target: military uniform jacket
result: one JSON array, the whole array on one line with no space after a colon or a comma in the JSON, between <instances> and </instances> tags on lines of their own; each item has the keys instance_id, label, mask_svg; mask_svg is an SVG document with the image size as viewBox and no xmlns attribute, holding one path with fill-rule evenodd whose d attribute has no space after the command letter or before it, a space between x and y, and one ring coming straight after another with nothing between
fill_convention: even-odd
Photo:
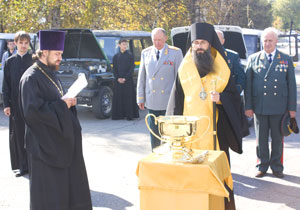
<instances>
[{"instance_id":1,"label":"military uniform jacket","mask_svg":"<svg viewBox=\"0 0 300 210\"><path fill-rule=\"evenodd\" d=\"M261 51L250 56L247 67L246 74L245 103L245 110L253 109L255 114L270 115L283 114L287 111L296 111L296 85L294 67L291 58L287 55L277 50L276 51L274 58L271 64L269 64L268 59L264 51Z\"/></svg>"},{"instance_id":2,"label":"military uniform jacket","mask_svg":"<svg viewBox=\"0 0 300 210\"><path fill-rule=\"evenodd\" d=\"M166 110L171 90L176 77L177 71L181 62L183 57L182 53L180 49L166 44L162 52L158 61L157 60L154 46L144 49L141 54L141 59L138 78L137 85L137 103L145 103L145 105L148 109L157 110Z\"/></svg>"},{"instance_id":3,"label":"military uniform jacket","mask_svg":"<svg viewBox=\"0 0 300 210\"><path fill-rule=\"evenodd\" d=\"M246 77L244 69L241 64L240 62L240 58L238 53L234 51L227 49L225 49L225 54L227 58L227 62L230 69L232 73L232 77L233 77L236 84L237 89L240 94L243 90L244 90L246 82Z\"/></svg>"}]
</instances>

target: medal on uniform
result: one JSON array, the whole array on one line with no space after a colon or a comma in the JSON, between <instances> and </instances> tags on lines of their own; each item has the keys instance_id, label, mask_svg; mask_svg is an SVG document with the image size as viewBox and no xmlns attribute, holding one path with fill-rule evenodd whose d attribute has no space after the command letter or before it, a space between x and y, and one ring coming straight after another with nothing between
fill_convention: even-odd
<instances>
[{"instance_id":1,"label":"medal on uniform","mask_svg":"<svg viewBox=\"0 0 300 210\"><path fill-rule=\"evenodd\" d=\"M201 91L199 94L200 98L203 100L205 100L207 96L207 94L204 89L203 87Z\"/></svg>"}]
</instances>

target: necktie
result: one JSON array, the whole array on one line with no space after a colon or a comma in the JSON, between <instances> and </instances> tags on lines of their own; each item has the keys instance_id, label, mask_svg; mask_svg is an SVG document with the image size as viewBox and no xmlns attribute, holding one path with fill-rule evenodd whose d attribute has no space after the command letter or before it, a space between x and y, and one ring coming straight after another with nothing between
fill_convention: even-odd
<instances>
[{"instance_id":1,"label":"necktie","mask_svg":"<svg viewBox=\"0 0 300 210\"><path fill-rule=\"evenodd\" d=\"M159 59L159 55L160 51L158 50L156 54L157 62Z\"/></svg>"},{"instance_id":2,"label":"necktie","mask_svg":"<svg viewBox=\"0 0 300 210\"><path fill-rule=\"evenodd\" d=\"M272 63L272 54L270 54L268 55L269 59L268 58L269 63Z\"/></svg>"}]
</instances>

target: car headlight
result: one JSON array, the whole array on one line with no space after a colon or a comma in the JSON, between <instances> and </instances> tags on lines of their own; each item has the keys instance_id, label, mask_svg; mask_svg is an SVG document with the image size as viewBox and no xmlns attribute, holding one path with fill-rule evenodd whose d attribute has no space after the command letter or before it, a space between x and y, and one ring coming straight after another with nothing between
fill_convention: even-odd
<instances>
[{"instance_id":1,"label":"car headlight","mask_svg":"<svg viewBox=\"0 0 300 210\"><path fill-rule=\"evenodd\" d=\"M98 67L97 65L92 65L94 66L90 66L88 67L89 71L97 71Z\"/></svg>"}]
</instances>

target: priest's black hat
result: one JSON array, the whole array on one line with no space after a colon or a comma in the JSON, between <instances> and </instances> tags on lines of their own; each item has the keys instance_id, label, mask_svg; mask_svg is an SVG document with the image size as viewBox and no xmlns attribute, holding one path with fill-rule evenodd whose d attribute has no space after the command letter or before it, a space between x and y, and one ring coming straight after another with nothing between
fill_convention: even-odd
<instances>
[{"instance_id":1,"label":"priest's black hat","mask_svg":"<svg viewBox=\"0 0 300 210\"><path fill-rule=\"evenodd\" d=\"M190 28L190 36L189 34L190 40L187 41L190 41L188 48L192 45L190 44L197 39L200 39L208 41L212 47L216 49L223 57L226 61L226 55L225 57L224 49L220 42L218 37L215 31L214 26L208 23L193 23Z\"/></svg>"},{"instance_id":2,"label":"priest's black hat","mask_svg":"<svg viewBox=\"0 0 300 210\"><path fill-rule=\"evenodd\" d=\"M197 39L202 39L208 41L210 43L214 42L213 41L213 35L215 32L213 25L206 23L195 23L191 25L191 42L192 42Z\"/></svg>"},{"instance_id":3,"label":"priest's black hat","mask_svg":"<svg viewBox=\"0 0 300 210\"><path fill-rule=\"evenodd\" d=\"M280 129L282 137L283 136L287 136L291 134L292 133L298 134L299 132L299 130L296 119L295 118L291 118L289 113L288 112L284 114L282 118L281 123Z\"/></svg>"},{"instance_id":4,"label":"priest's black hat","mask_svg":"<svg viewBox=\"0 0 300 210\"><path fill-rule=\"evenodd\" d=\"M52 50L63 51L64 49L65 33L64 31L52 30L40 30L38 34L39 38L40 50Z\"/></svg>"}]
</instances>

